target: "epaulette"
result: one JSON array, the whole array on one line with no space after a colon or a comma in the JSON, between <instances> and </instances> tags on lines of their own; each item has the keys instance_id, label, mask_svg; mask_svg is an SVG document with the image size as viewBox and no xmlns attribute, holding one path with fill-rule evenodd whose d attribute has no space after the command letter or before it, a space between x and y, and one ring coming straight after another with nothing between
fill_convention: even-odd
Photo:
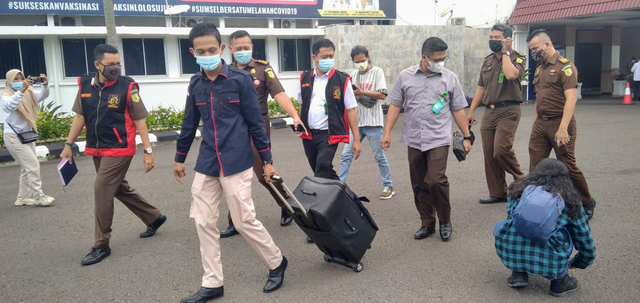
<instances>
[{"instance_id":1,"label":"epaulette","mask_svg":"<svg viewBox=\"0 0 640 303\"><path fill-rule=\"evenodd\" d=\"M563 57L561 57L558 59L561 63L565 64L570 62L569 60Z\"/></svg>"},{"instance_id":2,"label":"epaulette","mask_svg":"<svg viewBox=\"0 0 640 303\"><path fill-rule=\"evenodd\" d=\"M269 65L269 62L264 60L256 60L254 61L263 65Z\"/></svg>"},{"instance_id":3,"label":"epaulette","mask_svg":"<svg viewBox=\"0 0 640 303\"><path fill-rule=\"evenodd\" d=\"M493 53L488 55L484 58L487 59L492 56L493 56Z\"/></svg>"},{"instance_id":4,"label":"epaulette","mask_svg":"<svg viewBox=\"0 0 640 303\"><path fill-rule=\"evenodd\" d=\"M519 51L515 51L515 53L522 57L525 57L525 54Z\"/></svg>"}]
</instances>

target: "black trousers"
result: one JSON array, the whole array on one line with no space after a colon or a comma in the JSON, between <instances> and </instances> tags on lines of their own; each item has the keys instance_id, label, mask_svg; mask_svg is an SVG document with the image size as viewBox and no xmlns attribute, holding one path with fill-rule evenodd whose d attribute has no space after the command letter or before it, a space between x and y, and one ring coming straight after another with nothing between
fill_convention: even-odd
<instances>
[{"instance_id":1,"label":"black trousers","mask_svg":"<svg viewBox=\"0 0 640 303\"><path fill-rule=\"evenodd\" d=\"M312 140L303 140L303 145L307 159L313 172L315 177L330 179L339 180L339 176L333 168L332 162L337 150L338 144L329 144L329 135L327 130L311 130L312 134Z\"/></svg>"}]
</instances>

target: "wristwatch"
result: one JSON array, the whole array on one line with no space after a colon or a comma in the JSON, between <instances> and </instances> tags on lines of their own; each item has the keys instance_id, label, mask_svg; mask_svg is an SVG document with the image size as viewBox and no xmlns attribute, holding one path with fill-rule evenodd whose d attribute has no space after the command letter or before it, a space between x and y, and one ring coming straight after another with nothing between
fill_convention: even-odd
<instances>
[{"instance_id":1,"label":"wristwatch","mask_svg":"<svg viewBox=\"0 0 640 303\"><path fill-rule=\"evenodd\" d=\"M506 52L502 52L502 54L507 54L505 55L510 56L511 52L510 54L510 51L504 51Z\"/></svg>"},{"instance_id":2,"label":"wristwatch","mask_svg":"<svg viewBox=\"0 0 640 303\"><path fill-rule=\"evenodd\" d=\"M144 153L147 154L152 154L152 147L147 147L149 148L144 149Z\"/></svg>"},{"instance_id":3,"label":"wristwatch","mask_svg":"<svg viewBox=\"0 0 640 303\"><path fill-rule=\"evenodd\" d=\"M266 160L268 161L263 161L263 165L265 165L269 164L273 165L273 160Z\"/></svg>"},{"instance_id":4,"label":"wristwatch","mask_svg":"<svg viewBox=\"0 0 640 303\"><path fill-rule=\"evenodd\" d=\"M463 137L463 141L466 140L467 140L471 141L472 139L472 137L470 136L468 137Z\"/></svg>"}]
</instances>

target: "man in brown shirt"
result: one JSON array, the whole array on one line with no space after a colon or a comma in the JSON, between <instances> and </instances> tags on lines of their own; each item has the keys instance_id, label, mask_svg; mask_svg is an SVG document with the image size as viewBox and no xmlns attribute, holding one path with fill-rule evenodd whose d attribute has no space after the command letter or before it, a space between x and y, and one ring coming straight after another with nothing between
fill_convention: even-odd
<instances>
[{"instance_id":1,"label":"man in brown shirt","mask_svg":"<svg viewBox=\"0 0 640 303\"><path fill-rule=\"evenodd\" d=\"M277 102L279 106L293 118L294 122L294 128L297 129L298 125L303 125L297 112L291 100L284 91L282 86L273 69L267 61L254 59L252 56L253 45L249 33L243 30L239 30L230 35L230 49L234 59L233 66L243 70L251 74L257 93L267 136L270 140L270 122L268 109L268 96L271 95ZM280 224L282 226L287 226L292 222L292 218L288 211L281 202L278 196L264 180L263 176L263 164L252 141L252 146L254 154L254 171L257 176L258 181L267 189L277 203L282 209ZM238 234L229 213L228 220L230 226L220 232L220 237L225 238ZM274 184L284 198L289 196L280 184Z\"/></svg>"},{"instance_id":2,"label":"man in brown shirt","mask_svg":"<svg viewBox=\"0 0 640 303\"><path fill-rule=\"evenodd\" d=\"M523 177L513 146L514 139L521 115L520 104L523 100L520 80L526 65L526 59L525 54L512 50L512 30L508 25L496 24L492 29L490 36L489 45L493 53L486 57L483 64L477 88L467 118L470 128L475 121L474 112L481 102L486 107L481 124L481 133L485 164L485 171L489 194L488 198L480 199L480 203L487 204L507 201L507 186L505 178L505 172L511 174L515 181Z\"/></svg>"},{"instance_id":3,"label":"man in brown shirt","mask_svg":"<svg viewBox=\"0 0 640 303\"><path fill-rule=\"evenodd\" d=\"M548 157L552 149L556 152L556 158L564 163L569 170L572 182L580 194L583 206L588 219L591 219L596 203L592 198L584 175L577 166L575 155L575 145L577 134L576 120L574 116L575 107L577 102L577 70L572 62L565 58L561 57L554 47L548 33L543 29L532 31L527 39L534 60L539 62L535 72L533 82L535 86L536 100L534 112L534 123L529 143L530 171L532 171L541 160Z\"/></svg>"},{"instance_id":4,"label":"man in brown shirt","mask_svg":"<svg viewBox=\"0 0 640 303\"><path fill-rule=\"evenodd\" d=\"M140 234L140 238L152 237L161 225L166 221L166 217L157 208L150 204L124 179L136 151L136 132L139 133L144 149L143 160L146 174L154 168L154 160L146 123L147 111L140 97L138 84L131 78L120 75L120 57L116 48L106 44L96 46L94 52L96 73L84 75L78 78L79 91L72 109L76 114L73 120L65 147L60 156L68 159L72 164L72 145L84 127L86 136L85 156L92 156L97 176L94 184L95 232L95 241L91 251L82 261L81 265L89 265L97 263L110 255L109 241L111 236L111 227L114 211L114 197L119 200L147 225L147 230Z\"/></svg>"}]
</instances>

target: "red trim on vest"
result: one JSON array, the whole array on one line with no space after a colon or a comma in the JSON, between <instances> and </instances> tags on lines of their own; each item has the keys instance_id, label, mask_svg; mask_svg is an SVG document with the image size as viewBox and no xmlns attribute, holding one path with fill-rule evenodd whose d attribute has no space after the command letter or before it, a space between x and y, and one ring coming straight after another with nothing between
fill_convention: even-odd
<instances>
[{"instance_id":1,"label":"red trim on vest","mask_svg":"<svg viewBox=\"0 0 640 303\"><path fill-rule=\"evenodd\" d=\"M206 105L206 103L196 103L195 105L197 106L202 105Z\"/></svg>"},{"instance_id":2,"label":"red trim on vest","mask_svg":"<svg viewBox=\"0 0 640 303\"><path fill-rule=\"evenodd\" d=\"M260 153L265 152L270 150L270 148L268 148L264 149L257 152Z\"/></svg>"},{"instance_id":3,"label":"red trim on vest","mask_svg":"<svg viewBox=\"0 0 640 303\"><path fill-rule=\"evenodd\" d=\"M182 155L187 156L187 153L183 153L183 152L176 151L176 153Z\"/></svg>"},{"instance_id":4,"label":"red trim on vest","mask_svg":"<svg viewBox=\"0 0 640 303\"><path fill-rule=\"evenodd\" d=\"M334 67L329 71L328 76L329 79L334 75L335 71L335 67Z\"/></svg>"},{"instance_id":5,"label":"red trim on vest","mask_svg":"<svg viewBox=\"0 0 640 303\"><path fill-rule=\"evenodd\" d=\"M312 136L311 132L307 132L307 135L305 135L305 132L302 132L299 137L304 140L312 140Z\"/></svg>"},{"instance_id":6,"label":"red trim on vest","mask_svg":"<svg viewBox=\"0 0 640 303\"><path fill-rule=\"evenodd\" d=\"M77 80L79 88L81 89L81 77L78 77Z\"/></svg>"},{"instance_id":7,"label":"red trim on vest","mask_svg":"<svg viewBox=\"0 0 640 303\"><path fill-rule=\"evenodd\" d=\"M350 135L348 134L346 135L331 135L329 139L329 143L332 144L345 143L349 143L350 139Z\"/></svg>"},{"instance_id":8,"label":"red trim on vest","mask_svg":"<svg viewBox=\"0 0 640 303\"><path fill-rule=\"evenodd\" d=\"M240 103L240 100L231 100L233 101L228 101L228 103Z\"/></svg>"},{"instance_id":9,"label":"red trim on vest","mask_svg":"<svg viewBox=\"0 0 640 303\"><path fill-rule=\"evenodd\" d=\"M121 143L123 142L121 137L116 127L113 127L113 130L120 144Z\"/></svg>"},{"instance_id":10,"label":"red trim on vest","mask_svg":"<svg viewBox=\"0 0 640 303\"><path fill-rule=\"evenodd\" d=\"M344 105L344 118L345 128L347 133L347 137L349 137L350 131L349 123L348 118L346 103ZM343 91L343 100L346 99L346 96L345 96L349 83L351 83L351 77L347 77L345 81L345 83ZM349 141L350 140L347 140L347 144Z\"/></svg>"}]
</instances>

